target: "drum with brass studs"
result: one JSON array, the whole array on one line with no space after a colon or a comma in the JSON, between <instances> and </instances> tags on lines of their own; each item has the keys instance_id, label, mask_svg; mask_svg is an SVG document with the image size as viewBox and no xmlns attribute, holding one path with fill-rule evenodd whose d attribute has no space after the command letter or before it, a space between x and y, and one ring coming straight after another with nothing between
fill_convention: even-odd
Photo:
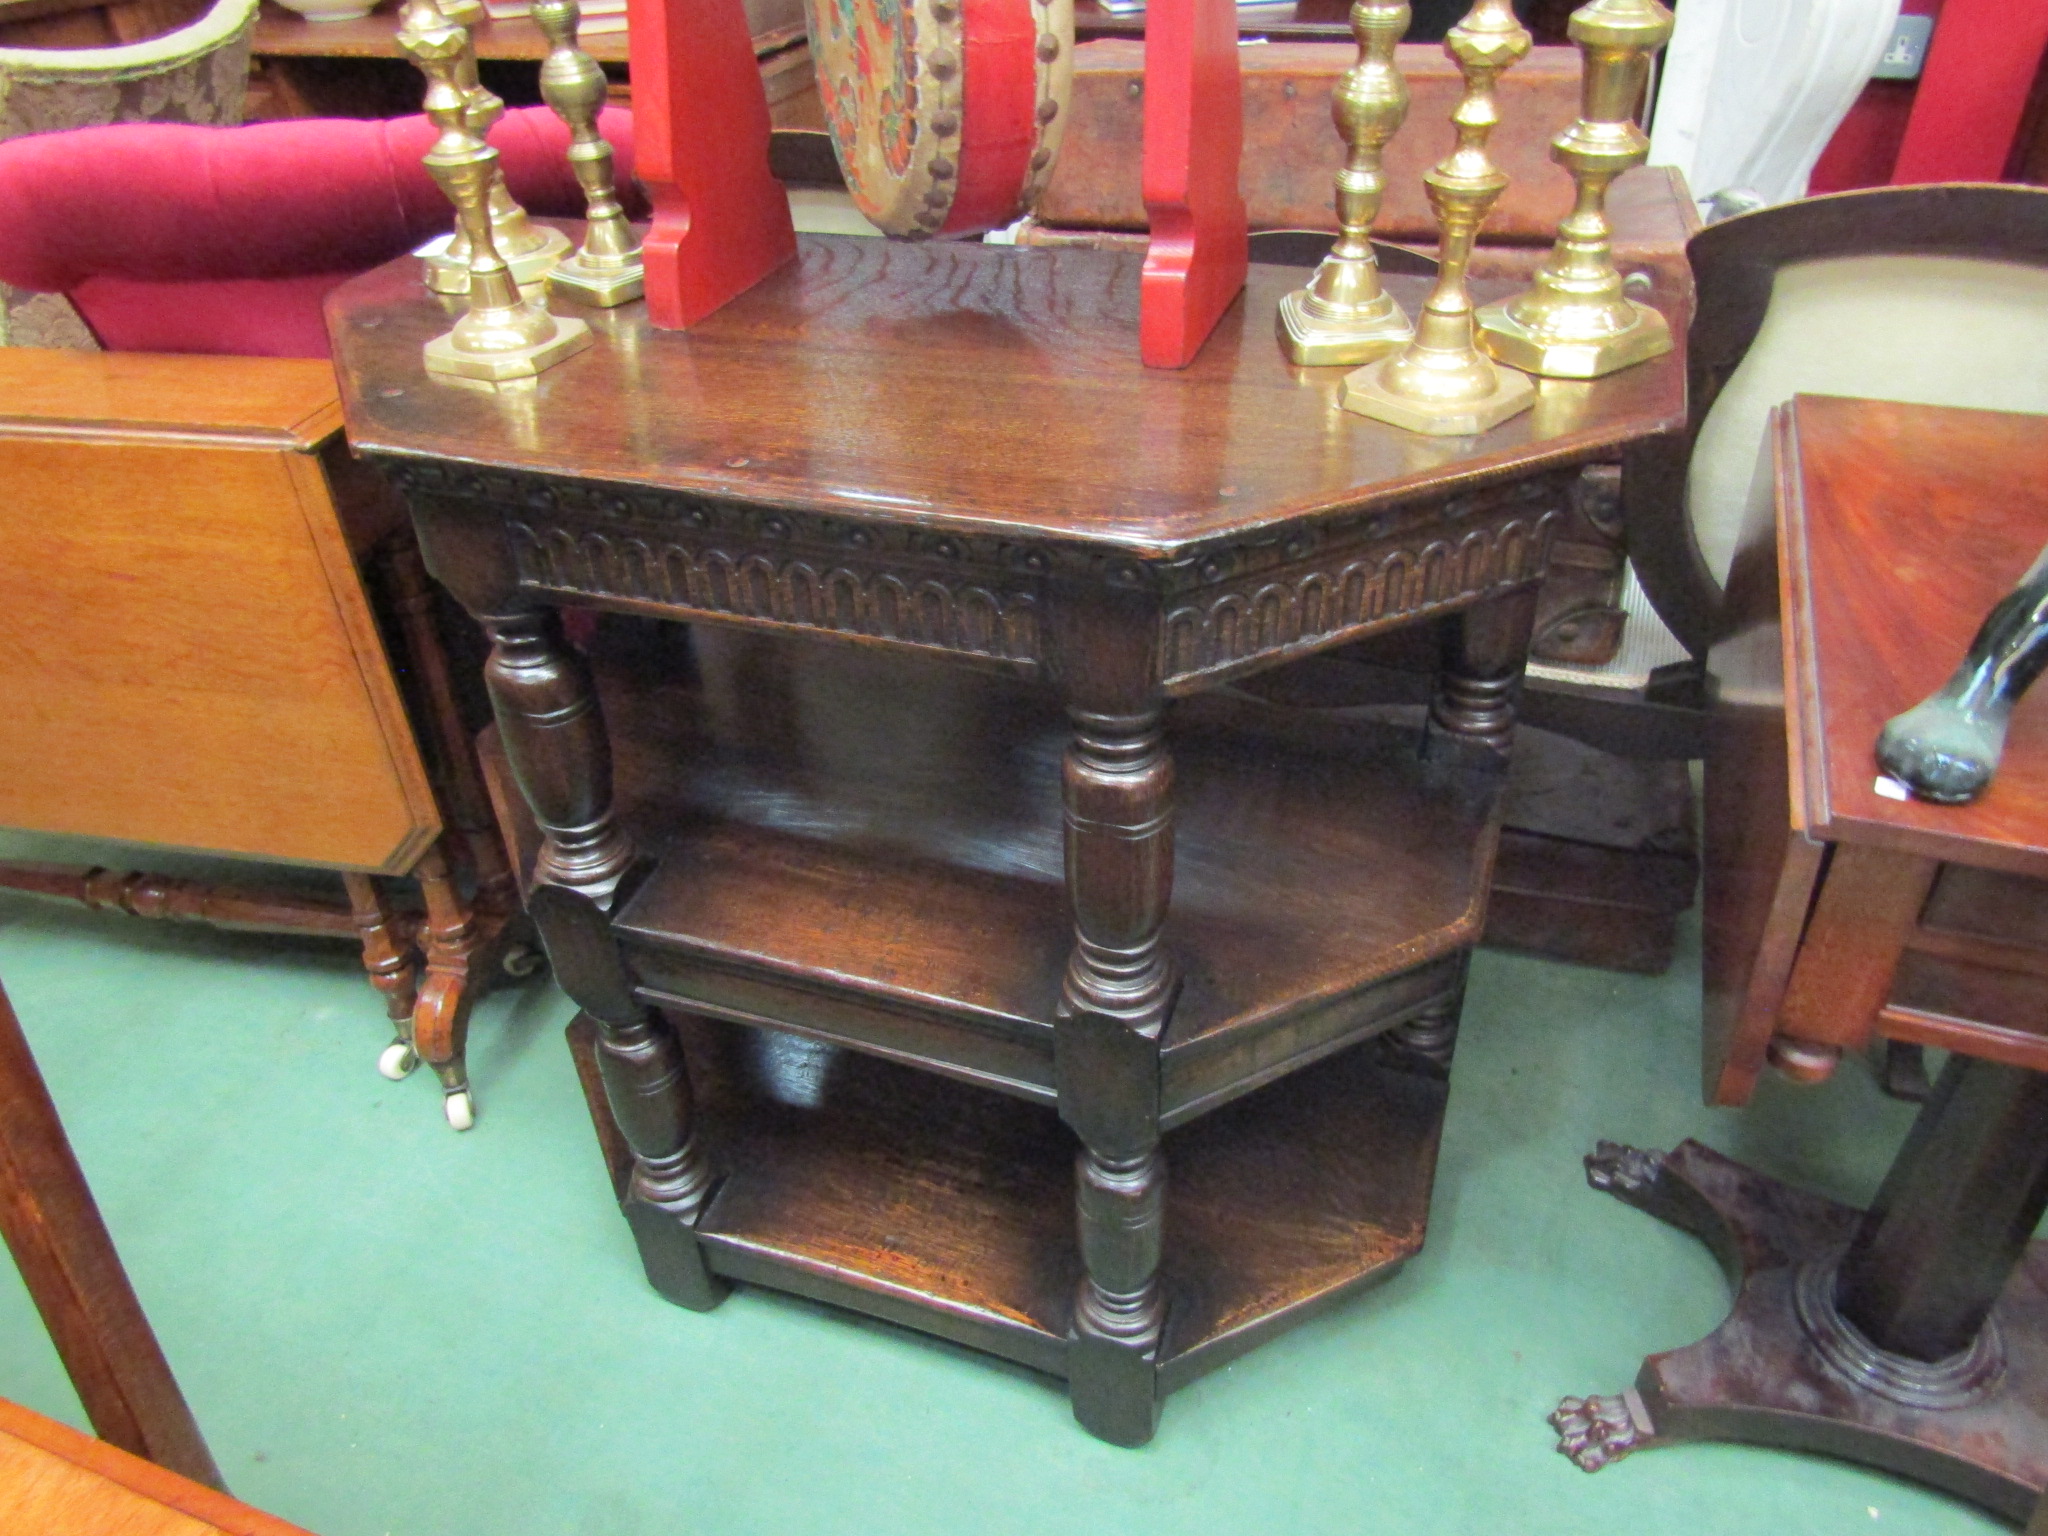
<instances>
[{"instance_id":1,"label":"drum with brass studs","mask_svg":"<svg viewBox=\"0 0 2048 1536\"><path fill-rule=\"evenodd\" d=\"M1073 0L808 0L810 32L821 99L845 181L860 212L887 235L915 238L974 234L1008 225L1028 211L1050 173L1067 115L1073 56Z\"/></svg>"}]
</instances>

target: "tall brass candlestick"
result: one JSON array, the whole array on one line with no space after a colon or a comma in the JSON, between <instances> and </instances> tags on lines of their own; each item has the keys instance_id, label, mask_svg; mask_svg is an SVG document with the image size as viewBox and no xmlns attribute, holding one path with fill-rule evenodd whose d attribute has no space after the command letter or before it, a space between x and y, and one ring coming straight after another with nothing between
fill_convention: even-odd
<instances>
[{"instance_id":1,"label":"tall brass candlestick","mask_svg":"<svg viewBox=\"0 0 2048 1536\"><path fill-rule=\"evenodd\" d=\"M529 376L591 345L592 337L585 321L552 317L540 304L522 297L509 267L496 247L489 204L490 187L498 172L498 154L473 125L472 103L463 81L463 60L473 58L468 32L437 14L440 26L401 30L398 41L429 79L424 111L441 132L423 162L453 203L469 252L468 307L451 331L428 342L423 350L428 371L496 382Z\"/></svg>"},{"instance_id":2,"label":"tall brass candlestick","mask_svg":"<svg viewBox=\"0 0 2048 1536\"><path fill-rule=\"evenodd\" d=\"M1533 39L1514 17L1508 0L1478 0L1445 39L1445 50L1464 72L1465 91L1451 118L1459 136L1455 150L1424 177L1428 196L1441 228L1438 279L1420 315L1414 340L1398 355L1367 366L1346 380L1343 403L1347 409L1418 432L1434 435L1468 435L1484 431L1531 405L1535 388L1525 375L1495 365L1479 352L1466 274L1476 234L1509 180L1486 156L1486 141L1500 118L1493 91L1498 76L1528 53Z\"/></svg>"},{"instance_id":3,"label":"tall brass candlestick","mask_svg":"<svg viewBox=\"0 0 2048 1536\"><path fill-rule=\"evenodd\" d=\"M1332 117L1347 146L1347 162L1337 175L1336 208L1341 235L1306 287L1285 295L1278 310L1279 331L1292 361L1303 366L1362 364L1401 348L1414 334L1407 316L1382 288L1369 234L1385 187L1381 152L1402 125L1410 102L1406 84L1394 62L1395 47L1412 20L1408 0L1353 0L1349 19L1359 50L1358 60L1338 81L1332 96Z\"/></svg>"},{"instance_id":4,"label":"tall brass candlestick","mask_svg":"<svg viewBox=\"0 0 2048 1536\"><path fill-rule=\"evenodd\" d=\"M534 287L570 251L570 241L558 230L532 223L524 209L512 198L500 168L495 170L487 199L497 248L520 287ZM457 65L456 80L469 106L471 128L480 137L486 136L505 111L503 100L479 84L472 29L485 14L481 0L407 0L400 12L400 32L426 33L450 24L462 31L466 50ZM426 264L426 285L435 292L457 295L467 292L470 264L467 240L459 226L445 242L420 248Z\"/></svg>"},{"instance_id":5,"label":"tall brass candlestick","mask_svg":"<svg viewBox=\"0 0 2048 1536\"><path fill-rule=\"evenodd\" d=\"M1651 58L1671 37L1674 16L1659 0L1593 0L1571 14L1568 33L1584 54L1581 117L1552 142L1551 157L1573 176L1578 190L1574 209L1560 225L1555 246L1529 290L1480 311L1481 343L1494 358L1542 376L1596 378L1664 353L1672 346L1667 322L1658 311L1626 298L1611 256L1611 228L1605 209L1608 187L1617 176L1646 159L1650 142L1632 118L1644 90Z\"/></svg>"},{"instance_id":6,"label":"tall brass candlestick","mask_svg":"<svg viewBox=\"0 0 2048 1536\"><path fill-rule=\"evenodd\" d=\"M638 242L617 198L612 147L599 133L596 120L607 94L603 68L576 44L581 11L577 0L532 0L531 15L549 41L550 51L539 72L543 99L571 129L570 164L586 195L587 225L582 245L549 273L549 291L603 307L615 306L643 296L644 274Z\"/></svg>"}]
</instances>

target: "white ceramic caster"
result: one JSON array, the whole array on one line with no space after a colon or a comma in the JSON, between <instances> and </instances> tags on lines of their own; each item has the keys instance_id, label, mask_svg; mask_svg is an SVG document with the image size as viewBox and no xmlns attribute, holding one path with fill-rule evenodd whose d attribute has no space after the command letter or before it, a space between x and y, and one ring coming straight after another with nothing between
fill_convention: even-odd
<instances>
[{"instance_id":1,"label":"white ceramic caster","mask_svg":"<svg viewBox=\"0 0 2048 1536\"><path fill-rule=\"evenodd\" d=\"M394 1081L403 1080L418 1066L418 1058L414 1049L410 1044L402 1041L394 1041L383 1050L378 1060L378 1071L387 1078Z\"/></svg>"},{"instance_id":2,"label":"white ceramic caster","mask_svg":"<svg viewBox=\"0 0 2048 1536\"><path fill-rule=\"evenodd\" d=\"M444 1112L451 1127L458 1131L465 1131L473 1127L475 1118L473 1101L470 1092L466 1089L444 1094Z\"/></svg>"},{"instance_id":3,"label":"white ceramic caster","mask_svg":"<svg viewBox=\"0 0 2048 1536\"><path fill-rule=\"evenodd\" d=\"M505 951L501 963L502 968L506 975L516 979L523 979L539 973L546 965L546 956L535 947L524 945L514 945Z\"/></svg>"}]
</instances>

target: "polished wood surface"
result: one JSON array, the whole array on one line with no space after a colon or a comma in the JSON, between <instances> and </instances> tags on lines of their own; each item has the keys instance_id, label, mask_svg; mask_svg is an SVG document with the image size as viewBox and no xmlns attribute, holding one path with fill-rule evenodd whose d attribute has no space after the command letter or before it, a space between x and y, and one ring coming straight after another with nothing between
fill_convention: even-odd
<instances>
[{"instance_id":1,"label":"polished wood surface","mask_svg":"<svg viewBox=\"0 0 2048 1536\"><path fill-rule=\"evenodd\" d=\"M1706 777L1705 1084L1711 1103L1745 1103L1767 1058L1795 1077L1820 1078L1874 1035L2048 1069L2048 1029L2034 996L2035 977L2048 975L2048 898L2039 797L2048 786L2048 709L2024 702L2014 714L2006 774L1973 806L1943 806L1880 796L1874 745L1883 722L1948 674L1983 614L2048 539L2048 509L2035 480L2048 461L2048 418L1802 395L1775 419L1779 528L1750 530L1730 572L1724 639L1710 656L1718 687Z\"/></svg>"},{"instance_id":2,"label":"polished wood surface","mask_svg":"<svg viewBox=\"0 0 2048 1536\"><path fill-rule=\"evenodd\" d=\"M46 1536L308 1536L302 1529L11 1402L0 1400L0 1524L9 1530Z\"/></svg>"},{"instance_id":3,"label":"polished wood surface","mask_svg":"<svg viewBox=\"0 0 2048 1536\"><path fill-rule=\"evenodd\" d=\"M1343 163L1343 143L1331 126L1330 97L1336 80L1358 57L1354 43L1276 42L1238 49L1242 77L1244 150L1239 179L1254 228L1334 228L1334 175ZM1060 227L1137 230L1147 225L1140 170L1144 111L1150 96L1143 42L1106 39L1077 48L1068 138L1035 213L1044 224ZM1499 82L1502 124L1488 151L1512 178L1483 233L1488 242L1548 245L1571 202L1571 180L1548 159L1548 141L1578 116L1580 64L1576 48L1537 48ZM1462 91L1462 77L1439 45L1415 43L1399 46L1396 58L1413 98L1405 127L1386 148L1387 192L1374 227L1378 238L1435 245L1437 230L1420 178L1455 142L1448 118ZM1633 172L1619 180L1622 189L1649 173Z\"/></svg>"},{"instance_id":4,"label":"polished wood surface","mask_svg":"<svg viewBox=\"0 0 2048 1536\"><path fill-rule=\"evenodd\" d=\"M7 555L0 580L18 658L0 674L0 712L34 727L0 733L0 822L25 828L365 870L408 871L441 822L353 562L351 534L323 471L322 452L340 453L332 385L322 364L296 360L158 358L8 349L0 355L0 439L5 441ZM362 509L389 526L388 502Z\"/></svg>"},{"instance_id":5,"label":"polished wood surface","mask_svg":"<svg viewBox=\"0 0 2048 1536\"><path fill-rule=\"evenodd\" d=\"M2048 420L2030 415L1801 397L1789 411L1784 448L1798 463L1781 516L1787 551L1785 605L1792 662L1816 689L1791 716L1793 751L1801 769L1798 822L1810 836L2048 876L2048 702L2022 702L2015 712L2002 771L1980 799L1962 807L1878 795L1874 745L1884 722L1938 688L1965 652L1982 618L2030 568L2048 537Z\"/></svg>"},{"instance_id":6,"label":"polished wood surface","mask_svg":"<svg viewBox=\"0 0 2048 1536\"><path fill-rule=\"evenodd\" d=\"M925 528L1041 536L1157 560L1298 519L1387 507L1605 453L1681 420L1680 358L1670 356L1589 384L1545 380L1534 409L1477 438L1425 440L1339 408L1339 371L1291 368L1271 336L1277 299L1300 279L1295 269L1254 267L1247 291L1188 370L1145 371L1135 355L1138 261L1115 254L802 236L798 260L688 334L654 336L636 308L623 311L597 347L546 372L532 394L493 397L427 380L418 348L447 324L404 261L357 280L335 297L335 326L352 442L366 454L436 457L803 508L856 521L890 517ZM1423 280L1389 277L1388 288L1412 306L1427 288Z\"/></svg>"},{"instance_id":7,"label":"polished wood surface","mask_svg":"<svg viewBox=\"0 0 2048 1536\"><path fill-rule=\"evenodd\" d=\"M0 1230L92 1424L103 1439L213 1488L221 1487L220 1474L127 1278L10 1002L0 990Z\"/></svg>"}]
</instances>

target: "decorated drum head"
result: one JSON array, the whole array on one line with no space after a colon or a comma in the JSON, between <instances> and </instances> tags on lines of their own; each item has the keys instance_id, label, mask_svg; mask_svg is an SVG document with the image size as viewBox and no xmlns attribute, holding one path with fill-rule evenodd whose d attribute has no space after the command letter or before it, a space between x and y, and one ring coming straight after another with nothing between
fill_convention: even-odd
<instances>
[{"instance_id":1,"label":"decorated drum head","mask_svg":"<svg viewBox=\"0 0 2048 1536\"><path fill-rule=\"evenodd\" d=\"M1050 172L1067 116L1073 53L1072 0L806 0L819 89L840 166L859 211L889 236L969 235L1009 224L1027 212Z\"/></svg>"}]
</instances>

